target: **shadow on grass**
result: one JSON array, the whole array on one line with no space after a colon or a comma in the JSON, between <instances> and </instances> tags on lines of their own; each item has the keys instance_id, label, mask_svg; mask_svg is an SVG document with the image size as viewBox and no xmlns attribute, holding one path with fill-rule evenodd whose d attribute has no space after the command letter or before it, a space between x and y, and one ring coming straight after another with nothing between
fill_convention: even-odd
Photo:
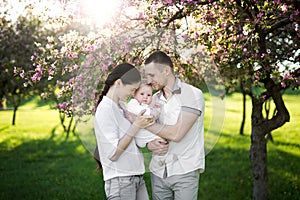
<instances>
[{"instance_id":1,"label":"shadow on grass","mask_svg":"<svg viewBox=\"0 0 300 200\"><path fill-rule=\"evenodd\" d=\"M282 146L291 147L298 148L300 151L300 145L295 143L285 142L278 141L274 141L273 145L274 144L276 146L281 145Z\"/></svg>"},{"instance_id":2,"label":"shadow on grass","mask_svg":"<svg viewBox=\"0 0 300 200\"><path fill-rule=\"evenodd\" d=\"M79 139L73 138L67 142L48 139L27 141L11 150L5 150L5 145L1 145L0 150L0 199L20 199L24 200L41 199L85 199L89 200L98 199L105 199L102 174L97 174L95 170L96 166L91 154L85 150ZM252 199L252 178L251 165L248 156L248 150L236 147L233 148L217 145L213 150L206 158L206 170L200 177L199 199L207 200L224 199L242 200ZM299 157L282 151L277 150L269 152L269 187L270 199L296 199L300 196L299 185ZM150 174L146 172L145 177L149 192L150 190Z\"/></svg>"},{"instance_id":3,"label":"shadow on grass","mask_svg":"<svg viewBox=\"0 0 300 200\"><path fill-rule=\"evenodd\" d=\"M25 142L10 151L2 151L0 154L1 169L0 199L60 199L105 199L103 188L102 174L96 174L96 164L90 154L84 149L79 141L58 142L53 140L34 140L29 142Z\"/></svg>"},{"instance_id":4,"label":"shadow on grass","mask_svg":"<svg viewBox=\"0 0 300 200\"><path fill-rule=\"evenodd\" d=\"M222 199L232 199L236 200L243 199L243 200L252 199L252 193L253 187L251 163L249 159L249 151L244 149L217 147L206 157L206 168L204 173L200 177L199 199L209 200ZM300 185L300 176L299 172L300 160L297 156L281 151L276 151L276 153L272 152L268 152L268 165L269 187L269 199L282 200L299 199L300 193L299 189Z\"/></svg>"},{"instance_id":5,"label":"shadow on grass","mask_svg":"<svg viewBox=\"0 0 300 200\"><path fill-rule=\"evenodd\" d=\"M5 126L0 128L0 132L5 130L9 128L9 126Z\"/></svg>"}]
</instances>

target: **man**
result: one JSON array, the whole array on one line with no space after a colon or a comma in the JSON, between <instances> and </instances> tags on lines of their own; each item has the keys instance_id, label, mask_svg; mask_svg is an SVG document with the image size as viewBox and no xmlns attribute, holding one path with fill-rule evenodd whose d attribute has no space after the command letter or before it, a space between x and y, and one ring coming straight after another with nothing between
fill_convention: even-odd
<instances>
[{"instance_id":1,"label":"man","mask_svg":"<svg viewBox=\"0 0 300 200\"><path fill-rule=\"evenodd\" d=\"M201 90L188 84L182 82L174 75L173 64L169 56L161 51L156 51L147 58L145 62L145 74L148 82L154 90L159 90L154 96L162 105L158 123L148 127L146 129L159 136L166 139L168 143L161 139L157 139L147 143L147 148L153 152L153 155L150 164L152 191L152 196L154 200L176 199L193 200L197 199L199 179L199 173L204 171L205 160L204 145L204 128L203 124L204 112L204 99Z\"/></svg>"}]
</instances>

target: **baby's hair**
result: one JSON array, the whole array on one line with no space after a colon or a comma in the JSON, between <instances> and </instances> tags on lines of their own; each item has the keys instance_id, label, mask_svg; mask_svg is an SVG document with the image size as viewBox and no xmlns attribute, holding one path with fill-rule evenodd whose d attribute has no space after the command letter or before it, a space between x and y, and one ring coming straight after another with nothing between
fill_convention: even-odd
<instances>
[{"instance_id":1,"label":"baby's hair","mask_svg":"<svg viewBox=\"0 0 300 200\"><path fill-rule=\"evenodd\" d=\"M151 84L147 83L147 80L146 79L142 79L140 83L140 86L136 89L135 93L136 95L136 93L141 87L146 86L150 86L151 88Z\"/></svg>"}]
</instances>

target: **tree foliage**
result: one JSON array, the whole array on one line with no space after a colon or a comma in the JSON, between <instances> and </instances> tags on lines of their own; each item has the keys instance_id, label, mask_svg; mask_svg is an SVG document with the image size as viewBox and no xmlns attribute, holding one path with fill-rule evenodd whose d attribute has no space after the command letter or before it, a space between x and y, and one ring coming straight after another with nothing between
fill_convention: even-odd
<instances>
[{"instance_id":1,"label":"tree foliage","mask_svg":"<svg viewBox=\"0 0 300 200\"><path fill-rule=\"evenodd\" d=\"M32 14L33 8L31 4L29 4L24 8L26 12L15 19L9 13L10 7L4 1L2 4L0 19L1 28L0 37L0 66L1 70L0 79L1 84L0 95L0 100L7 99L9 103L13 106L14 112L12 124L14 125L15 123L16 112L21 102L26 95L32 94L38 89L34 88L28 88L24 83L25 71L32 69L31 55L33 54L35 47L34 43L42 40L43 35L41 30L42 26L41 27L42 21L38 17ZM19 75L15 75L18 70L20 71Z\"/></svg>"}]
</instances>

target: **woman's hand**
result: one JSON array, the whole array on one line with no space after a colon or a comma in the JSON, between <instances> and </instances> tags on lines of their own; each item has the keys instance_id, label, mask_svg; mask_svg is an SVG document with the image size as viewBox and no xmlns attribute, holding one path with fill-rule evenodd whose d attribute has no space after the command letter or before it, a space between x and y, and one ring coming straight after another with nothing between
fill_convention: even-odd
<instances>
[{"instance_id":1,"label":"woman's hand","mask_svg":"<svg viewBox=\"0 0 300 200\"><path fill-rule=\"evenodd\" d=\"M133 123L136 126L140 128L146 128L146 127L151 125L154 124L155 120L154 122L154 117L152 116L146 116L142 115L147 111L145 109L141 111L136 117Z\"/></svg>"}]
</instances>

